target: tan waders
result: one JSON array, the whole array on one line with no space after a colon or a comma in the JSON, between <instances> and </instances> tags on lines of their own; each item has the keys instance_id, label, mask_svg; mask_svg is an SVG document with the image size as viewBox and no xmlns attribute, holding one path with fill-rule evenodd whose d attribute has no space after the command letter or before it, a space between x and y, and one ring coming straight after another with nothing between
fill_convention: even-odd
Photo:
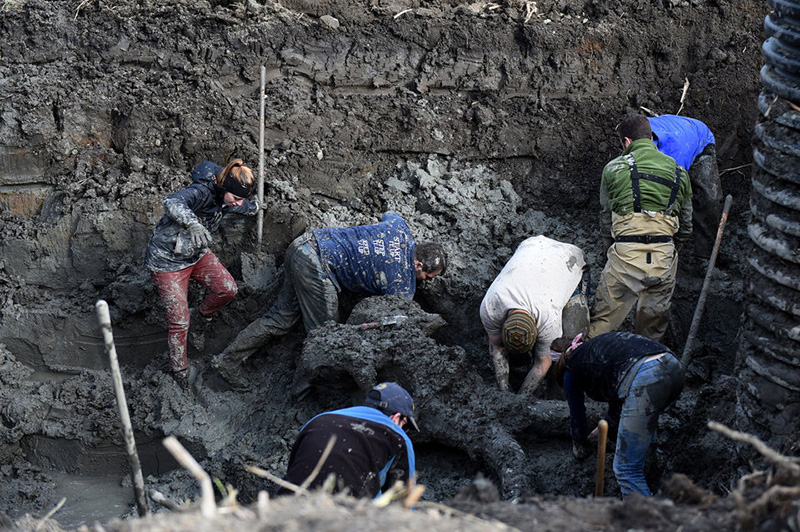
<instances>
[{"instance_id":1,"label":"tan waders","mask_svg":"<svg viewBox=\"0 0 800 532\"><path fill-rule=\"evenodd\" d=\"M636 304L635 333L659 342L664 335L668 326L670 302L675 286L677 266L677 252L670 238L677 230L678 222L676 217L665 216L661 213L640 212L622 216L612 215L612 226L617 241L608 249L608 259L597 287L594 312L589 329L589 338L618 329L632 308ZM626 235L634 235L638 239L643 235L649 235L654 242L624 242Z\"/></svg>"}]
</instances>

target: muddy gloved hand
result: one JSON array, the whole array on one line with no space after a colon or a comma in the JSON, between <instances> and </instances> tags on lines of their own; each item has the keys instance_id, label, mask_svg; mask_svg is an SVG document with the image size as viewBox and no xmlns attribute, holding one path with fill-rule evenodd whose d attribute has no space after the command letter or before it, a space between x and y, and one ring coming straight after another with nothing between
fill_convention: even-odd
<instances>
[{"instance_id":1,"label":"muddy gloved hand","mask_svg":"<svg viewBox=\"0 0 800 532\"><path fill-rule=\"evenodd\" d=\"M201 248L209 247L212 242L212 237L206 228L198 222L191 222L187 228L190 234L194 247Z\"/></svg>"},{"instance_id":2,"label":"muddy gloved hand","mask_svg":"<svg viewBox=\"0 0 800 532\"><path fill-rule=\"evenodd\" d=\"M573 441L573 454L575 458L581 461L591 456L593 449L591 445L587 444L580 444Z\"/></svg>"}]
</instances>

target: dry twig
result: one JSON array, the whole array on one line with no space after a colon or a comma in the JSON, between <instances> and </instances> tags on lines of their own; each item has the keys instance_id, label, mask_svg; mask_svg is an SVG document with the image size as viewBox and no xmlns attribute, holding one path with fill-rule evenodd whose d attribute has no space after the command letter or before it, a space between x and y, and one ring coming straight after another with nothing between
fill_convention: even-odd
<instances>
[{"instance_id":1,"label":"dry twig","mask_svg":"<svg viewBox=\"0 0 800 532\"><path fill-rule=\"evenodd\" d=\"M683 108L687 96L690 83L687 77L685 80L683 87L682 95L680 101L680 106L678 110L678 111L674 114L679 115Z\"/></svg>"},{"instance_id":2,"label":"dry twig","mask_svg":"<svg viewBox=\"0 0 800 532\"><path fill-rule=\"evenodd\" d=\"M751 166L750 162L747 164L735 167L729 168L719 172L720 177L721 176L727 173L746 168Z\"/></svg>"},{"instance_id":3,"label":"dry twig","mask_svg":"<svg viewBox=\"0 0 800 532\"><path fill-rule=\"evenodd\" d=\"M305 490L307 489L320 472L323 465L330 454L337 439L336 435L332 435L329 440L319 460L309 476L309 477L304 480L300 487Z\"/></svg>"},{"instance_id":4,"label":"dry twig","mask_svg":"<svg viewBox=\"0 0 800 532\"><path fill-rule=\"evenodd\" d=\"M707 426L731 439L749 444L761 454L765 460L777 468L775 474L770 471L758 471L742 477L737 484L737 488L732 494L740 514L740 518L747 528L752 527L757 524L770 509L771 505L777 505L779 510L782 504L800 498L800 471L800 458L782 455L768 446L756 436L733 430L720 423L710 421ZM763 486L768 488L754 501L748 504L745 497L746 483L758 480L763 479ZM782 482L793 484L788 486L779 484Z\"/></svg>"},{"instance_id":5,"label":"dry twig","mask_svg":"<svg viewBox=\"0 0 800 532\"><path fill-rule=\"evenodd\" d=\"M422 485L417 485L416 480L417 476L416 473L410 477L407 482L406 496L403 502L404 508L409 509L413 507L416 504L423 494L426 488Z\"/></svg>"},{"instance_id":6,"label":"dry twig","mask_svg":"<svg viewBox=\"0 0 800 532\"><path fill-rule=\"evenodd\" d=\"M711 429L716 431L731 439L749 444L757 450L766 460L774 465L788 469L793 475L800 475L800 458L785 456L773 450L758 438L753 435L733 430L722 424L714 421L709 421L708 425Z\"/></svg>"},{"instance_id":7,"label":"dry twig","mask_svg":"<svg viewBox=\"0 0 800 532\"><path fill-rule=\"evenodd\" d=\"M210 518L215 516L217 508L214 497L213 485L209 476L191 455L174 436L168 436L162 443L178 462L183 467L201 484L201 512L203 517Z\"/></svg>"},{"instance_id":8,"label":"dry twig","mask_svg":"<svg viewBox=\"0 0 800 532\"><path fill-rule=\"evenodd\" d=\"M792 500L800 497L800 486L791 487L775 485L771 487L765 492L755 501L748 506L747 509L752 516L765 510L766 510L769 504L778 500Z\"/></svg>"},{"instance_id":9,"label":"dry twig","mask_svg":"<svg viewBox=\"0 0 800 532\"><path fill-rule=\"evenodd\" d=\"M40 530L44 523L49 519L63 506L67 499L66 498L62 498L53 509L50 510L39 522L35 530L37 531Z\"/></svg>"},{"instance_id":10,"label":"dry twig","mask_svg":"<svg viewBox=\"0 0 800 532\"><path fill-rule=\"evenodd\" d=\"M257 514L260 519L265 519L269 508L269 494L265 491L259 491L257 499Z\"/></svg>"},{"instance_id":11,"label":"dry twig","mask_svg":"<svg viewBox=\"0 0 800 532\"><path fill-rule=\"evenodd\" d=\"M406 496L407 492L407 487L402 482L398 481L390 488L384 492L377 498L373 500L373 504L378 507L385 507L392 503L393 501L398 500Z\"/></svg>"},{"instance_id":12,"label":"dry twig","mask_svg":"<svg viewBox=\"0 0 800 532\"><path fill-rule=\"evenodd\" d=\"M77 20L79 14L81 10L82 9L92 1L93 0L82 0L81 2L76 9L74 20Z\"/></svg>"},{"instance_id":13,"label":"dry twig","mask_svg":"<svg viewBox=\"0 0 800 532\"><path fill-rule=\"evenodd\" d=\"M308 492L307 490L290 482L284 480L271 473L270 472L255 466L245 466L245 470L260 477L268 479L282 487L296 493L303 494Z\"/></svg>"},{"instance_id":14,"label":"dry twig","mask_svg":"<svg viewBox=\"0 0 800 532\"><path fill-rule=\"evenodd\" d=\"M151 500L172 511L181 511L181 506L177 503L166 497L160 492L156 490L150 490L149 493Z\"/></svg>"}]
</instances>

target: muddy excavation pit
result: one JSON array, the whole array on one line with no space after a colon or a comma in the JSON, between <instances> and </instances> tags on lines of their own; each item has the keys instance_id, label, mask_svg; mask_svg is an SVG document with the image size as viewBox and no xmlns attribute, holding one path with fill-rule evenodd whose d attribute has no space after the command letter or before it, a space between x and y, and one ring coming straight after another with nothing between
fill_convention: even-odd
<instances>
[{"instance_id":1,"label":"muddy excavation pit","mask_svg":"<svg viewBox=\"0 0 800 532\"><path fill-rule=\"evenodd\" d=\"M9 520L47 513L65 496L67 502L54 516L66 529L136 514L108 364L94 306L102 298L110 305L115 340L146 486L177 502L197 497L197 485L160 444L166 435L176 436L213 478L238 489L239 502L252 503L262 489L273 496L277 486L244 471L245 464L284 474L291 444L303 424L318 412L358 404L373 383L396 379L417 401L421 431L413 434L424 502L452 504L526 530L535 522L519 515L526 499L567 529L584 529L564 517L565 507L594 493L594 462L573 460L564 393L548 379L532 403L496 387L477 307L490 283L523 239L540 233L584 249L596 284L606 258L597 219L599 176L606 162L620 153L613 127L628 110L677 113L704 120L715 134L723 188L734 200L683 395L663 416L645 471L655 493L676 472L711 494L724 495L749 466L739 447L706 427L708 419L736 425L736 385L746 259L749 181L766 3L759 1L524 1L461 3L454 1L120 1L6 0L0 7L0 424L0 510ZM447 274L421 285L414 299L341 297L342 324L329 323L307 338L301 326L265 346L245 363L252 382L248 391L232 390L208 364L238 332L269 307L282 283L283 255L290 241L309 228L376 223L384 211L400 212L419 241L440 241L451 256ZM236 298L212 321L203 352L190 351L190 362L200 370L192 392L183 392L167 373L166 316L142 257L166 195L187 185L195 164L239 157L258 168L260 67L265 67L265 201L263 243L258 247L254 219L226 217L212 247L240 285ZM666 344L681 354L709 261L686 250L682 255ZM612 474L606 475L603 513L623 526L643 528L662 507L621 500ZM411 318L399 325L363 330L355 325L399 314ZM524 359L512 369L512 387L520 384L528 368ZM492 486L488 499L468 495L482 485ZM204 297L200 286L190 285L190 304ZM601 405L592 404L591 423L604 414ZM616 519L628 512L641 520Z\"/></svg>"}]
</instances>

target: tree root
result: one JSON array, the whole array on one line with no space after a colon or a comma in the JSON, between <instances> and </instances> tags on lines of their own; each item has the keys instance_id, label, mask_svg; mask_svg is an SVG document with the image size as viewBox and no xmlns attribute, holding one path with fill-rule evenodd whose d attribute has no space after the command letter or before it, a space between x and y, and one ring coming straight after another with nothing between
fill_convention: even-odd
<instances>
[{"instance_id":1,"label":"tree root","mask_svg":"<svg viewBox=\"0 0 800 532\"><path fill-rule=\"evenodd\" d=\"M783 455L772 449L756 436L731 429L722 424L710 421L708 427L731 439L749 444L761 454L775 469L774 471L756 471L740 478L732 495L736 503L740 518L742 530L751 530L759 528L766 521L777 519L780 521L793 518L797 501L800 497L800 459Z\"/></svg>"}]
</instances>

